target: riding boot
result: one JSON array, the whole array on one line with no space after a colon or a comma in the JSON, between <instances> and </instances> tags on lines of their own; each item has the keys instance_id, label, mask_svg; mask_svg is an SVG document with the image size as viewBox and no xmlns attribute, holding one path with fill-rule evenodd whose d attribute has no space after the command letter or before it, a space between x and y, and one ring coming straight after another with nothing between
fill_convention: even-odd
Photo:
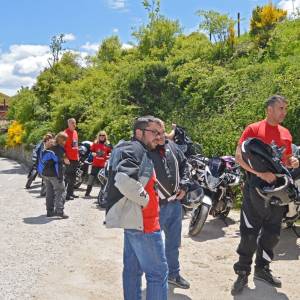
<instances>
[{"instance_id":1,"label":"riding boot","mask_svg":"<svg viewBox=\"0 0 300 300\"><path fill-rule=\"evenodd\" d=\"M87 187L86 191L85 196L89 196L92 189L92 185L87 185Z\"/></svg>"}]
</instances>

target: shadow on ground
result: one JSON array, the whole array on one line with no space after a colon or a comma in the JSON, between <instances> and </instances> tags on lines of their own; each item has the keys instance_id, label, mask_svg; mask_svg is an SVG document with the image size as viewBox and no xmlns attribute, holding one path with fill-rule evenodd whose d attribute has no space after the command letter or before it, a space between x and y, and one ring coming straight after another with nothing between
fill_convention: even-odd
<instances>
[{"instance_id":1,"label":"shadow on ground","mask_svg":"<svg viewBox=\"0 0 300 300\"><path fill-rule=\"evenodd\" d=\"M20 165L16 163L14 163L12 167L13 168L8 169L0 170L0 174L8 174L6 175L13 174L27 174L26 170Z\"/></svg>"},{"instance_id":2,"label":"shadow on ground","mask_svg":"<svg viewBox=\"0 0 300 300\"><path fill-rule=\"evenodd\" d=\"M206 222L202 230L197 236L191 237L194 241L200 242L204 242L210 240L218 239L224 237L225 233L224 228L229 226L235 224L235 220L231 219L233 218L228 217L225 221L219 218L215 218L210 220Z\"/></svg>"},{"instance_id":3,"label":"shadow on ground","mask_svg":"<svg viewBox=\"0 0 300 300\"><path fill-rule=\"evenodd\" d=\"M244 289L241 295L237 295L232 298L235 300L245 300L262 299L283 300L287 300L289 299L286 294L277 291L277 289L271 286L257 280L254 280L254 282L255 288L253 289L248 288L248 287L244 288Z\"/></svg>"},{"instance_id":4,"label":"shadow on ground","mask_svg":"<svg viewBox=\"0 0 300 300\"><path fill-rule=\"evenodd\" d=\"M300 254L300 245L296 243L298 238L291 228L282 229L280 241L278 245L275 249L275 253L276 253L274 260L299 260ZM297 228L297 232L300 232L300 228L298 225Z\"/></svg>"},{"instance_id":5,"label":"shadow on ground","mask_svg":"<svg viewBox=\"0 0 300 300\"><path fill-rule=\"evenodd\" d=\"M23 218L23 222L26 224L35 225L40 225L47 224L53 221L57 220L61 220L61 218L49 218L45 215L41 215L36 217L31 217Z\"/></svg>"},{"instance_id":6,"label":"shadow on ground","mask_svg":"<svg viewBox=\"0 0 300 300\"><path fill-rule=\"evenodd\" d=\"M175 292L175 287L169 285L168 295L168 299L171 300L191 300L193 299L188 296L177 292L178 289L177 288ZM145 300L146 298L146 288L142 293L142 299Z\"/></svg>"}]
</instances>

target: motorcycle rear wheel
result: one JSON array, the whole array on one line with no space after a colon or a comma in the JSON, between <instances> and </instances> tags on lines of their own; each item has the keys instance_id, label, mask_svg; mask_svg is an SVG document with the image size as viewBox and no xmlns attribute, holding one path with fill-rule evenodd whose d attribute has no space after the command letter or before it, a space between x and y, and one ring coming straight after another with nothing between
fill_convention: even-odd
<instances>
[{"instance_id":1,"label":"motorcycle rear wheel","mask_svg":"<svg viewBox=\"0 0 300 300\"><path fill-rule=\"evenodd\" d=\"M200 205L194 212L190 221L189 228L189 234L190 236L194 236L198 235L201 231L207 219L209 212L210 208L206 205Z\"/></svg>"},{"instance_id":2,"label":"motorcycle rear wheel","mask_svg":"<svg viewBox=\"0 0 300 300\"><path fill-rule=\"evenodd\" d=\"M28 178L26 183L25 188L28 189L30 188L32 183L35 179L37 175L37 170L32 170L32 171Z\"/></svg>"},{"instance_id":3,"label":"motorcycle rear wheel","mask_svg":"<svg viewBox=\"0 0 300 300\"><path fill-rule=\"evenodd\" d=\"M83 182L83 180L82 176L76 176L76 180L74 186L75 189L78 189L80 187Z\"/></svg>"}]
</instances>

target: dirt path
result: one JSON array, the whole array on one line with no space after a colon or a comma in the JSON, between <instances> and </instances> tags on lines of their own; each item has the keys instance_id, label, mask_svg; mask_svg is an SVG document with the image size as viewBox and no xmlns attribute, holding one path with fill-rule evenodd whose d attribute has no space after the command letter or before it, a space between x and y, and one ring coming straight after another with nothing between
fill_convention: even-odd
<instances>
[{"instance_id":1,"label":"dirt path","mask_svg":"<svg viewBox=\"0 0 300 300\"><path fill-rule=\"evenodd\" d=\"M66 203L66 212L71 218L67 220L50 220L45 217L45 200L39 197L39 181L29 192L23 189L26 179L25 172L19 164L5 159L0 159L0 230L1 234L0 243L0 300L12 299L71 300L122 299L122 285L121 281L122 263L122 248L123 238L121 230L108 230L103 227L104 212L97 209L93 199L88 200L81 198ZM272 266L274 273L280 275L283 282L283 289L276 289L259 282L253 282L252 277L249 286L241 296L233 298L230 294L230 287L235 277L231 267L236 258L235 250L239 241L238 230L238 212L231 212L227 227L222 221L210 219L199 237L192 239L186 235L188 220L184 220L184 225L181 254L182 273L191 283L191 290L170 289L169 299L195 300L222 299L300 299L299 292L300 288L299 273L300 240L290 231L283 230L281 242L277 249L276 261ZM82 197L84 191L78 191Z\"/></svg>"}]
</instances>

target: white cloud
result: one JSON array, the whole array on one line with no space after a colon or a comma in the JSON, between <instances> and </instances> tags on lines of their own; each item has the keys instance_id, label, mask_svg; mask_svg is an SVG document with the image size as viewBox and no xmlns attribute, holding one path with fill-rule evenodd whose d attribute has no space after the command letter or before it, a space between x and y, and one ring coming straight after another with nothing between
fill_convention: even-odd
<instances>
[{"instance_id":1,"label":"white cloud","mask_svg":"<svg viewBox=\"0 0 300 300\"><path fill-rule=\"evenodd\" d=\"M98 50L100 45L100 41L99 43L92 43L88 42L86 43L80 47L88 52L92 52L91 53L99 51Z\"/></svg>"},{"instance_id":2,"label":"white cloud","mask_svg":"<svg viewBox=\"0 0 300 300\"><path fill-rule=\"evenodd\" d=\"M110 8L117 10L121 10L125 9L126 5L126 0L108 0L108 4Z\"/></svg>"},{"instance_id":3,"label":"white cloud","mask_svg":"<svg viewBox=\"0 0 300 300\"><path fill-rule=\"evenodd\" d=\"M114 31L112 32L117 34L119 31L119 29L118 28L114 28L113 30Z\"/></svg>"},{"instance_id":4,"label":"white cloud","mask_svg":"<svg viewBox=\"0 0 300 300\"><path fill-rule=\"evenodd\" d=\"M124 50L128 50L133 48L134 46L130 44L126 43L123 43L121 48Z\"/></svg>"},{"instance_id":5,"label":"white cloud","mask_svg":"<svg viewBox=\"0 0 300 300\"><path fill-rule=\"evenodd\" d=\"M76 40L76 36L72 33L67 33L65 34L64 35L64 40L67 42Z\"/></svg>"},{"instance_id":6,"label":"white cloud","mask_svg":"<svg viewBox=\"0 0 300 300\"><path fill-rule=\"evenodd\" d=\"M9 95L14 95L22 87L31 87L35 84L37 75L45 68L49 66L48 60L51 56L49 46L45 45L32 45L22 44L20 45L11 45L7 51L0 51L0 92L3 92ZM101 43L92 43L88 42L80 47L80 50L72 50L71 52L78 54L78 61L84 68L86 65L86 57L95 54L98 50ZM124 42L121 48L127 50L133 48L133 46Z\"/></svg>"},{"instance_id":7,"label":"white cloud","mask_svg":"<svg viewBox=\"0 0 300 300\"><path fill-rule=\"evenodd\" d=\"M35 79L39 72L45 68L48 64L47 60L50 56L49 47L45 45L12 45L7 52L0 52L0 91L6 92L10 95L15 94L18 89L22 86L27 86L31 87L35 83Z\"/></svg>"},{"instance_id":8,"label":"white cloud","mask_svg":"<svg viewBox=\"0 0 300 300\"><path fill-rule=\"evenodd\" d=\"M293 14L293 10L294 8L296 14L297 8L300 9L300 0L282 0L278 3L278 7L283 8L281 9L287 10L289 15L291 15Z\"/></svg>"}]
</instances>

